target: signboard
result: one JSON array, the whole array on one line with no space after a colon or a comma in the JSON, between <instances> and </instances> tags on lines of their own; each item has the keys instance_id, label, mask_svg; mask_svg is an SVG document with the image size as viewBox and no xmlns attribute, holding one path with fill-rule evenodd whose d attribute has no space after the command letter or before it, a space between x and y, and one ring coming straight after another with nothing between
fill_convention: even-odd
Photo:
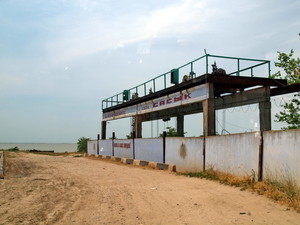
<instances>
[{"instance_id":1,"label":"signboard","mask_svg":"<svg viewBox=\"0 0 300 225\"><path fill-rule=\"evenodd\" d=\"M148 101L131 106L116 110L109 112L103 114L103 121L111 120L128 117L152 112L180 106L183 105L187 105L193 103L200 102L208 98L208 88L207 84L204 84L178 92Z\"/></svg>"},{"instance_id":2,"label":"signboard","mask_svg":"<svg viewBox=\"0 0 300 225\"><path fill-rule=\"evenodd\" d=\"M123 140L119 140L115 139L113 140L114 154L115 156L123 158L133 158L133 140L131 139Z\"/></svg>"}]
</instances>

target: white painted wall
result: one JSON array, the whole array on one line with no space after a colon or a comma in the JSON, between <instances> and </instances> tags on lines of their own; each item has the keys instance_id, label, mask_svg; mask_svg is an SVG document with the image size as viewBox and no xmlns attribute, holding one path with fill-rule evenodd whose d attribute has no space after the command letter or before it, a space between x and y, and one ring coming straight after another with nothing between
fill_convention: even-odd
<instances>
[{"instance_id":1,"label":"white painted wall","mask_svg":"<svg viewBox=\"0 0 300 225\"><path fill-rule=\"evenodd\" d=\"M300 188L300 128L295 130L279 131L269 131L263 133L264 145L263 173L263 178L269 178L275 180L282 181L280 182L292 181L296 183Z\"/></svg>"},{"instance_id":2,"label":"white painted wall","mask_svg":"<svg viewBox=\"0 0 300 225\"><path fill-rule=\"evenodd\" d=\"M88 154L92 154L96 155L97 153L97 140L90 140L89 142L88 140L87 147L87 152Z\"/></svg>"},{"instance_id":3,"label":"white painted wall","mask_svg":"<svg viewBox=\"0 0 300 225\"><path fill-rule=\"evenodd\" d=\"M133 140L131 139L114 139L114 156L124 158L128 158L133 159Z\"/></svg>"},{"instance_id":4,"label":"white painted wall","mask_svg":"<svg viewBox=\"0 0 300 225\"><path fill-rule=\"evenodd\" d=\"M163 139L161 138L151 138L147 139L135 139L135 153L136 159L148 161L160 162L161 164L163 161Z\"/></svg>"},{"instance_id":5,"label":"white painted wall","mask_svg":"<svg viewBox=\"0 0 300 225\"><path fill-rule=\"evenodd\" d=\"M177 172L199 172L203 170L203 138L192 138L172 137L168 137L166 140L166 164L175 164Z\"/></svg>"},{"instance_id":6,"label":"white painted wall","mask_svg":"<svg viewBox=\"0 0 300 225\"><path fill-rule=\"evenodd\" d=\"M258 173L259 152L260 132L207 137L205 140L206 162L206 169L212 167L220 171L242 176L250 176L254 170L256 177ZM263 162L263 179L269 178L284 182L292 179L300 188L300 129L295 130L283 131L273 131L263 132L264 145ZM202 171L203 167L203 138L192 138L168 137L166 140L166 164L176 164L177 171L182 172L195 172ZM163 162L163 138L152 138L150 139L135 139L135 158L148 161ZM114 139L115 147L115 157L133 158L133 139ZM112 140L99 140L99 146L100 154L105 155L112 155ZM92 140L88 142L88 154L97 154L97 140Z\"/></svg>"},{"instance_id":7,"label":"white painted wall","mask_svg":"<svg viewBox=\"0 0 300 225\"><path fill-rule=\"evenodd\" d=\"M99 140L99 155L104 155L111 156L112 154L112 139L108 139L106 140Z\"/></svg>"},{"instance_id":8,"label":"white painted wall","mask_svg":"<svg viewBox=\"0 0 300 225\"><path fill-rule=\"evenodd\" d=\"M217 136L211 136L206 138L206 169L211 167L220 171L229 173L240 176L247 176L252 174L252 169L257 177L258 172L259 152L260 132L252 132L254 133L235 134L231 135Z\"/></svg>"}]
</instances>

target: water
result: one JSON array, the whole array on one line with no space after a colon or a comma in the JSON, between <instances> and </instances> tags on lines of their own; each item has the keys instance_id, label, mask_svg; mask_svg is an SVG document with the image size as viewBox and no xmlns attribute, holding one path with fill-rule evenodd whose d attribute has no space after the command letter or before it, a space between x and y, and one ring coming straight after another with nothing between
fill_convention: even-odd
<instances>
[{"instance_id":1,"label":"water","mask_svg":"<svg viewBox=\"0 0 300 225\"><path fill-rule=\"evenodd\" d=\"M53 150L56 152L76 152L77 150L77 144L71 143L0 143L0 149L6 149L13 148L17 146L20 150L28 150L32 149L41 150L49 150L47 151Z\"/></svg>"}]
</instances>

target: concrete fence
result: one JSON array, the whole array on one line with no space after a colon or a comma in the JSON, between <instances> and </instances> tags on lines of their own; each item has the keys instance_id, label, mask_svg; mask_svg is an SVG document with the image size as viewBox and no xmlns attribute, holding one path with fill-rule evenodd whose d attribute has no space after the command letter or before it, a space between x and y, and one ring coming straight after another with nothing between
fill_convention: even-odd
<instances>
[{"instance_id":1,"label":"concrete fence","mask_svg":"<svg viewBox=\"0 0 300 225\"><path fill-rule=\"evenodd\" d=\"M152 161L160 163L175 164L177 172L199 172L209 168L213 168L223 172L227 172L239 176L249 176L255 174L256 178L266 179L267 178L283 181L294 181L300 188L300 129L284 131L255 132L220 136L212 136L204 138L192 138L176 137L137 139L92 140L88 142L88 154L104 155L141 160Z\"/></svg>"},{"instance_id":2,"label":"concrete fence","mask_svg":"<svg viewBox=\"0 0 300 225\"><path fill-rule=\"evenodd\" d=\"M291 181L296 183L300 188L300 128L295 130L279 131L272 131L264 132L263 137L263 150L264 148L263 157L263 172L264 178L267 178L284 182Z\"/></svg>"},{"instance_id":3,"label":"concrete fence","mask_svg":"<svg viewBox=\"0 0 300 225\"><path fill-rule=\"evenodd\" d=\"M214 136L206 138L205 149L206 154L205 158L206 168L210 167L217 170L229 173L240 176L250 175L253 173L258 174L259 164L259 145L261 136L259 131L254 133L249 133L229 135L219 136Z\"/></svg>"},{"instance_id":4,"label":"concrete fence","mask_svg":"<svg viewBox=\"0 0 300 225\"><path fill-rule=\"evenodd\" d=\"M176 164L176 170L180 172L196 172L203 171L203 162L204 158L203 151L204 138L195 138L172 137L166 139L166 163L172 164Z\"/></svg>"}]
</instances>

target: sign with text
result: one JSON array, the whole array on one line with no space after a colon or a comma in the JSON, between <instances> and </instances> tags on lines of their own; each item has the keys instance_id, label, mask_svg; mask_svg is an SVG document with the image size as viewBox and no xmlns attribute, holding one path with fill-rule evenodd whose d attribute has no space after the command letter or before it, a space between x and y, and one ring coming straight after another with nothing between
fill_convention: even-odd
<instances>
[{"instance_id":1,"label":"sign with text","mask_svg":"<svg viewBox=\"0 0 300 225\"><path fill-rule=\"evenodd\" d=\"M131 106L109 112L103 114L103 121L111 120L128 117L152 112L166 109L176 107L183 105L187 105L193 103L200 102L208 98L208 87L207 84L205 84L198 86L178 92L158 98L148 101Z\"/></svg>"}]
</instances>

